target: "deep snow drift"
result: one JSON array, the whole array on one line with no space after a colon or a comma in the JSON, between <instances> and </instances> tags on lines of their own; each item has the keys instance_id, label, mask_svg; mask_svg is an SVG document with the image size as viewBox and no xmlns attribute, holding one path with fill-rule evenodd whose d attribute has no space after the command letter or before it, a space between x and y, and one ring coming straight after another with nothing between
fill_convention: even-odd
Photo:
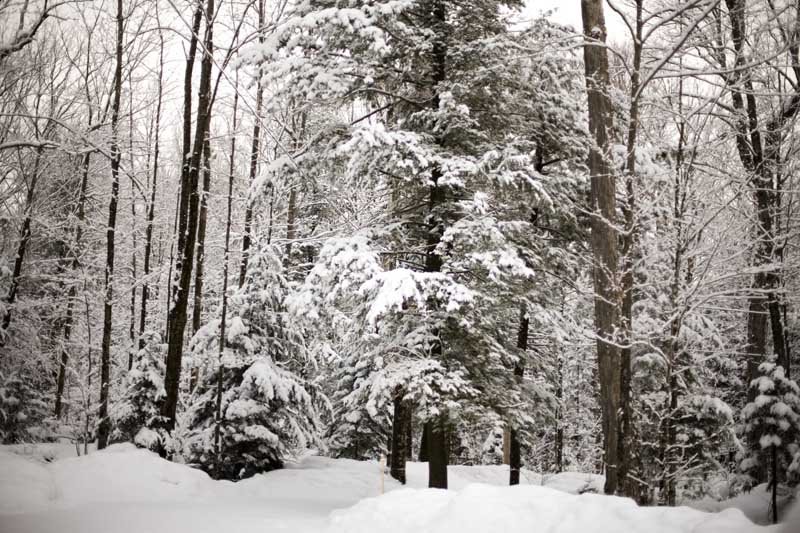
<instances>
[{"instance_id":1,"label":"deep snow drift","mask_svg":"<svg viewBox=\"0 0 800 533\"><path fill-rule=\"evenodd\" d=\"M599 476L571 473L542 477L526 471L522 479L533 486L501 487L507 480L507 467L450 467L451 491L404 487L385 477L386 494L380 497L380 470L377 463L309 457L284 469L236 483L213 480L198 470L159 459L155 454L126 445L115 445L105 451L81 457L62 458L70 452L67 448L46 448L45 456L56 459L49 463L35 460L43 454L37 451L26 458L0 447L0 533L153 533L272 532L277 531L339 533L428 533L515 532L584 533L599 532L714 533L775 532L779 529L755 526L739 510L731 509L718 513L706 513L686 508L639 508L627 499L579 493L598 486L602 480ZM425 486L425 464L409 464L410 487Z\"/></svg>"}]
</instances>

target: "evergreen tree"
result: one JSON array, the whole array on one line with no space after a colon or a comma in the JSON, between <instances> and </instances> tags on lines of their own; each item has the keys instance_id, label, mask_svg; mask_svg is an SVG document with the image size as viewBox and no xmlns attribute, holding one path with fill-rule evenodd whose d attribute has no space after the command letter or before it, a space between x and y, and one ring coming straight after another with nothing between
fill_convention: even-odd
<instances>
[{"instance_id":1,"label":"evergreen tree","mask_svg":"<svg viewBox=\"0 0 800 533\"><path fill-rule=\"evenodd\" d=\"M112 439L132 442L139 446L153 450L159 450L163 441L163 436L159 428L164 426L159 409L165 394L164 383L165 361L164 363L165 348L158 333L147 330L142 337L143 347L137 351L132 367L125 376L122 386L122 396L113 407L111 415L113 426Z\"/></svg>"},{"instance_id":2,"label":"evergreen tree","mask_svg":"<svg viewBox=\"0 0 800 533\"><path fill-rule=\"evenodd\" d=\"M520 250L530 223L530 208L545 210L553 206L549 193L560 180L542 175L545 166L559 161L558 134L549 135L537 125L547 122L547 111L537 98L545 84L530 83L536 60L518 52L521 45L510 36L508 15L522 3L487 0L466 4L444 0L350 2L346 8L335 2L315 1L300 3L286 23L254 53L254 62L266 63L263 82L275 87L276 95L307 107L321 104L364 112L350 123L333 123L319 134L299 157L278 159L268 173L340 174L343 186L373 189L387 200L371 209L378 222L377 230L357 235L358 243L335 242L324 251L305 282L311 293L323 286L336 287L339 274L346 285L315 301L358 307L353 346L369 346L341 359L346 372L362 373L336 380L353 388L339 399L343 400L369 386L373 396L391 397L395 411L411 401L415 415L429 428L431 486L446 486L446 437L460 417L458 400L469 394L485 413L531 422L521 388L511 373L521 357L503 309L517 309L516 294L521 285L536 276L530 260ZM429 380L441 386L434 398L417 398L415 383ZM359 302L337 302L337 296L353 282L349 275L363 278L354 285ZM553 120L569 121L572 100L567 98ZM509 202L527 206L510 217L501 214ZM551 76L547 83L568 85L573 78ZM349 417L363 425L364 414ZM392 382L392 389L374 387ZM395 415L395 425L406 417Z\"/></svg>"},{"instance_id":3,"label":"evergreen tree","mask_svg":"<svg viewBox=\"0 0 800 533\"><path fill-rule=\"evenodd\" d=\"M777 499L778 484L787 479L787 471L791 469L800 444L800 389L794 381L786 377L784 369L773 360L759 365L759 376L750 383L753 400L746 405L742 412L747 441L752 446L747 457L742 461L741 468L755 479L760 479L759 470L769 472L769 483L772 494L773 521L777 522Z\"/></svg>"},{"instance_id":4,"label":"evergreen tree","mask_svg":"<svg viewBox=\"0 0 800 533\"><path fill-rule=\"evenodd\" d=\"M219 320L212 321L199 329L190 343L196 363L206 367L187 415L187 427L184 439L188 459L219 478L240 479L283 466L283 461L317 442L319 427L317 406L305 380L295 372L304 361L306 355L302 332L293 325L286 315L284 302L288 288L279 254L273 247L257 243L251 251L245 283L231 298L231 307L226 329L225 349L221 362L216 357L219 341ZM216 414L219 391L221 419L217 420ZM219 449L215 448L215 431L220 433Z\"/></svg>"},{"instance_id":5,"label":"evergreen tree","mask_svg":"<svg viewBox=\"0 0 800 533\"><path fill-rule=\"evenodd\" d=\"M37 388L29 376L11 372L4 374L0 372L0 443L9 444L37 441L47 437L46 419L49 411L44 392Z\"/></svg>"}]
</instances>

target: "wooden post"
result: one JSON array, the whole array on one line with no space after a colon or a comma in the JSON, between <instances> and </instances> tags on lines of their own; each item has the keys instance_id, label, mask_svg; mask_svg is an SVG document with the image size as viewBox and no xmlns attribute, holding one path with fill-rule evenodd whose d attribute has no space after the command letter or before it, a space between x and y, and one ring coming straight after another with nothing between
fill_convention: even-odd
<instances>
[{"instance_id":1,"label":"wooden post","mask_svg":"<svg viewBox=\"0 0 800 533\"><path fill-rule=\"evenodd\" d=\"M381 454L380 460L379 465L380 463L380 495L384 494L385 490L384 482L385 468L387 463L387 459L385 454Z\"/></svg>"}]
</instances>

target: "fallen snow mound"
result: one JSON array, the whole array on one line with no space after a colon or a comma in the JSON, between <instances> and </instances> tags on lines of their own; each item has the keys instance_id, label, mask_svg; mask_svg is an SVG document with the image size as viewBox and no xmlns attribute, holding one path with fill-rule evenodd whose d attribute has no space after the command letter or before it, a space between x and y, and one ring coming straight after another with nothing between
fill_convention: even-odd
<instances>
[{"instance_id":1,"label":"fallen snow mound","mask_svg":"<svg viewBox=\"0 0 800 533\"><path fill-rule=\"evenodd\" d=\"M336 511L332 514L327 533L483 533L490 531L509 533L601 533L614 532L637 533L739 533L767 532L776 530L753 525L739 510L728 509L716 514L706 513L684 507L676 508L657 507L641 508L630 499L591 494L575 495L541 486L500 487L473 483L459 492L430 489L406 489L394 491L380 497L367 499L346 510Z\"/></svg>"},{"instance_id":2,"label":"fallen snow mound","mask_svg":"<svg viewBox=\"0 0 800 533\"><path fill-rule=\"evenodd\" d=\"M738 510L731 509L713 514L686 508L639 508L630 500L580 492L602 487L602 477L575 473L542 476L526 471L519 487L498 486L507 484L508 466L455 466L448 468L452 491L427 489L427 464L408 463L409 489L389 478L381 479L379 463L307 456L281 470L262 474L240 482L215 481L199 470L164 460L150 452L123 443L85 456L68 458L70 447L0 447L0 533L217 533L259 533L289 531L296 533L485 533L489 530L504 533L746 533L777 533L781 529L755 526ZM388 494L378 496L382 486Z\"/></svg>"}]
</instances>

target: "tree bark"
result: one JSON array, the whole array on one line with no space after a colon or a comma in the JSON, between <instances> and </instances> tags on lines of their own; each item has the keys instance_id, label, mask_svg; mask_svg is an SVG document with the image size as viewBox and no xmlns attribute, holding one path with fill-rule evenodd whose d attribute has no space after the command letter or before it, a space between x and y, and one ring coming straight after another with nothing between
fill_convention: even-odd
<instances>
[{"instance_id":1,"label":"tree bark","mask_svg":"<svg viewBox=\"0 0 800 533\"><path fill-rule=\"evenodd\" d=\"M109 389L110 385L112 321L116 222L119 191L119 175L121 156L118 139L119 115L121 104L122 75L123 25L123 9L122 0L117 0L116 29L116 59L114 83L114 98L111 119L111 164L112 186L109 204L106 239L106 257L103 331L101 349L100 407L98 411L99 424L97 432L98 450L107 447L110 431L110 421L108 417Z\"/></svg>"},{"instance_id":2,"label":"tree bark","mask_svg":"<svg viewBox=\"0 0 800 533\"><path fill-rule=\"evenodd\" d=\"M428 462L428 444L430 429L430 423L426 421L423 425L420 441L420 445L419 449L418 460L420 462Z\"/></svg>"},{"instance_id":3,"label":"tree bark","mask_svg":"<svg viewBox=\"0 0 800 533\"><path fill-rule=\"evenodd\" d=\"M793 93L780 107L778 113L768 122L764 135L759 127L757 106L745 50L747 30L746 25L746 0L726 0L731 27L731 34L735 55L735 68L726 80L730 90L734 109L738 114L734 123L737 148L743 166L751 175L750 181L758 223L756 230L756 250L752 265L760 269L754 277L748 303L746 385L758 376L758 368L766 354L768 318L772 327L773 347L780 363L787 364L784 330L776 291L780 285L780 275L770 266L776 259L776 250L774 228L774 207L780 203L779 192L772 182L775 171L773 167L780 156L781 131L789 120L796 116L800 108L800 92ZM789 43L793 66L796 67L796 44ZM747 386L748 401L754 401L754 390Z\"/></svg>"},{"instance_id":4,"label":"tree bark","mask_svg":"<svg viewBox=\"0 0 800 533\"><path fill-rule=\"evenodd\" d=\"M410 447L410 443L407 439L408 433L407 429L410 424L410 406L403 399L403 395L402 391L398 391L393 401L394 411L392 429L390 476L404 484L406 484L406 463L407 451Z\"/></svg>"},{"instance_id":5,"label":"tree bark","mask_svg":"<svg viewBox=\"0 0 800 533\"><path fill-rule=\"evenodd\" d=\"M437 488L448 489L448 482L447 470L449 453L448 446L446 424L445 416L441 416L429 422L428 452L429 480L428 486L431 488Z\"/></svg>"},{"instance_id":6,"label":"tree bark","mask_svg":"<svg viewBox=\"0 0 800 533\"><path fill-rule=\"evenodd\" d=\"M198 107L191 161L184 167L187 172L182 176L182 187L188 196L188 210L183 241L183 248L179 250L180 265L176 265L179 284L174 295L174 303L170 310L168 321L169 339L166 365L165 384L166 396L160 413L165 420L165 429L171 432L175 424L179 392L181 365L189 295L195 249L199 207L198 181L203 148L207 136L211 110L210 89L213 47L214 0L208 0L205 11L206 19L205 49L201 66L200 83L198 93ZM181 234L179 222L179 238Z\"/></svg>"},{"instance_id":7,"label":"tree bark","mask_svg":"<svg viewBox=\"0 0 800 533\"><path fill-rule=\"evenodd\" d=\"M621 354L614 337L621 324L621 301L616 228L616 179L611 163L609 130L612 110L608 94L609 83L607 51L605 47L606 31L602 0L581 0L582 15L585 38L584 57L590 130L594 143L590 150L589 167L591 178L591 240L594 263L593 271L594 291L594 312L600 384L600 398L602 417L604 459L606 472L605 492L612 495L618 491L619 441L619 413L621 405Z\"/></svg>"},{"instance_id":8,"label":"tree bark","mask_svg":"<svg viewBox=\"0 0 800 533\"><path fill-rule=\"evenodd\" d=\"M555 442L555 469L557 473L563 471L564 465L563 461L564 449L564 426L563 413L564 391L563 360L559 350L557 368L557 377L558 381L556 391L557 406L555 416L556 421Z\"/></svg>"},{"instance_id":9,"label":"tree bark","mask_svg":"<svg viewBox=\"0 0 800 533\"><path fill-rule=\"evenodd\" d=\"M129 150L130 164L131 206L131 278L132 282L130 292L129 319L129 332L128 363L127 368L129 372L132 368L136 348L136 286L138 265L137 262L137 241L136 218L135 185L133 176L134 166L133 143L133 111L129 106ZM131 74L129 72L129 92L133 94Z\"/></svg>"},{"instance_id":10,"label":"tree bark","mask_svg":"<svg viewBox=\"0 0 800 533\"><path fill-rule=\"evenodd\" d=\"M204 144L203 184L202 193L200 201L199 218L197 232L196 264L194 288L194 300L193 305L192 328L193 333L200 329L202 316L202 302L204 275L205 253L205 242L207 222L207 208L208 196L210 191L211 173L210 163L211 153L210 143L207 138Z\"/></svg>"},{"instance_id":11,"label":"tree bark","mask_svg":"<svg viewBox=\"0 0 800 533\"><path fill-rule=\"evenodd\" d=\"M633 41L633 68L631 73L630 102L627 143L626 174L626 200L622 209L625 221L625 232L622 239L623 270L622 275L622 334L625 346L620 350L620 389L621 415L619 421L618 455L619 463L618 475L619 479L618 494L636 498L638 484L627 476L631 466L631 454L634 443L634 434L631 397L633 321L632 312L634 300L634 254L636 239L635 192L636 160L636 153L639 122L639 105L640 75L643 40L643 0L636 0L635 37Z\"/></svg>"},{"instance_id":12,"label":"tree bark","mask_svg":"<svg viewBox=\"0 0 800 533\"><path fill-rule=\"evenodd\" d=\"M440 272L443 264L442 258L435 252L440 242L445 229L442 208L446 201L445 189L439 182L442 176L441 170L437 165L432 168L427 210L427 236L424 272ZM447 467L449 457L446 428L447 424L446 415L439 415L427 423L427 438L429 481L429 487L446 489L448 484ZM432 10L434 39L432 45L432 68L433 96L431 100L431 110L438 111L440 102L439 85L446 80L446 8L443 0L436 0ZM434 359L441 360L443 346L436 330L429 355ZM441 139L437 139L437 143L441 144Z\"/></svg>"},{"instance_id":13,"label":"tree bark","mask_svg":"<svg viewBox=\"0 0 800 533\"><path fill-rule=\"evenodd\" d=\"M520 311L517 344L520 360L515 364L514 371L515 378L518 382L522 381L524 374L524 358L526 354L528 346L529 326L529 319L526 305L523 303L520 307ZM518 432L516 428L512 428L510 432L509 468L510 473L509 482L510 485L518 485L520 481L521 463L521 447Z\"/></svg>"},{"instance_id":14,"label":"tree bark","mask_svg":"<svg viewBox=\"0 0 800 533\"><path fill-rule=\"evenodd\" d=\"M249 181L251 186L257 175L260 149L261 123L261 113L263 102L263 88L259 76L256 81L257 87L256 101L250 158ZM244 284L249 258L249 251L251 244L252 221L253 217L252 205L249 200L246 206L242 244L242 248L239 277L238 286L242 287ZM264 40L262 29L264 25L264 5L263 0L259 0L258 7L259 42L263 44Z\"/></svg>"}]
</instances>

